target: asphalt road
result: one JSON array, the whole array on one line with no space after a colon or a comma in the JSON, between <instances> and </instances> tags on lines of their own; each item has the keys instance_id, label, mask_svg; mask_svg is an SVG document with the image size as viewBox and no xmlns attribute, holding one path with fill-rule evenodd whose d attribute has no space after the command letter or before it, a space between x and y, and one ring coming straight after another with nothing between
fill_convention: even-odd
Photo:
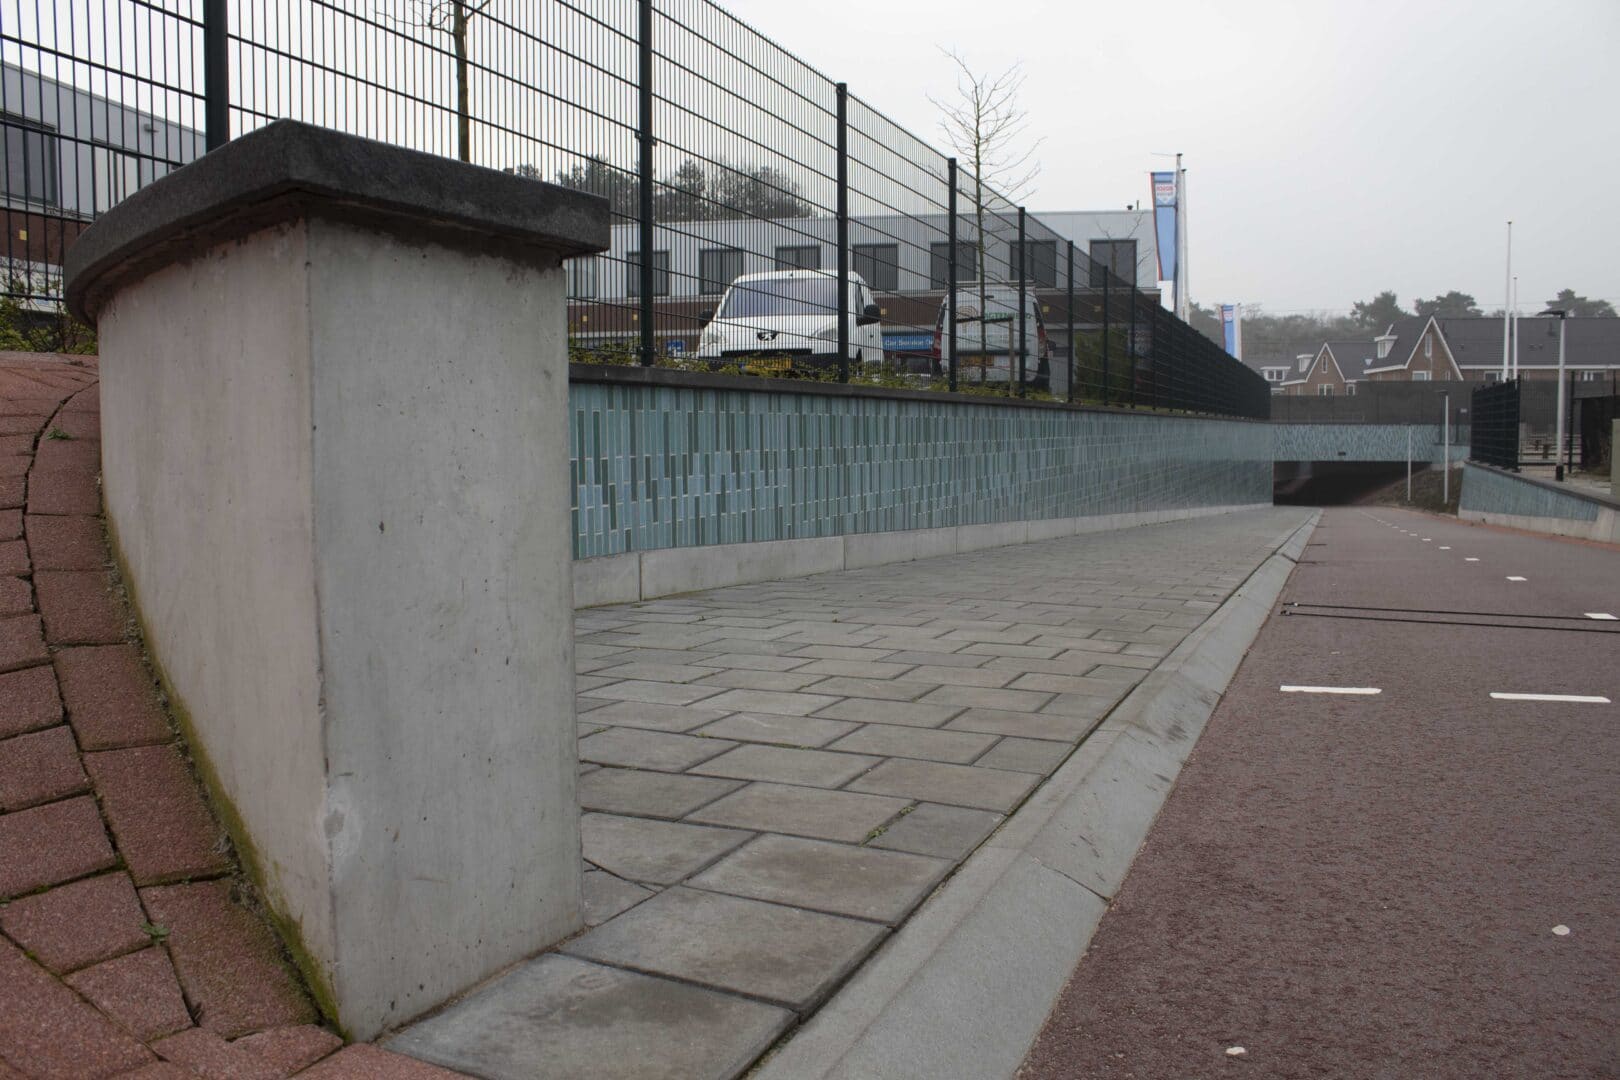
<instances>
[{"instance_id":1,"label":"asphalt road","mask_svg":"<svg viewBox=\"0 0 1620 1080\"><path fill-rule=\"evenodd\" d=\"M1027 1078L1139 1077L1620 1078L1620 704L1495 700L1492 692L1620 698L1620 621L1591 619L1588 613L1620 615L1620 549L1500 531L1385 507L1330 509L1210 723L1109 912L1019 1074ZM1377 689L1377 694L1282 692L1283 686Z\"/></svg>"}]
</instances>

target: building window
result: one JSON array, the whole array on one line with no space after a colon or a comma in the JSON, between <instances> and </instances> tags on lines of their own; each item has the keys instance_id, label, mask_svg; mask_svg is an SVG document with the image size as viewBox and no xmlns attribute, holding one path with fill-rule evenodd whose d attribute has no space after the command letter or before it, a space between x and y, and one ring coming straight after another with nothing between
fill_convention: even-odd
<instances>
[{"instance_id":1,"label":"building window","mask_svg":"<svg viewBox=\"0 0 1620 1080\"><path fill-rule=\"evenodd\" d=\"M1411 373L1412 381L1430 381L1431 375L1429 371L1415 370Z\"/></svg>"},{"instance_id":2,"label":"building window","mask_svg":"<svg viewBox=\"0 0 1620 1080\"><path fill-rule=\"evenodd\" d=\"M1134 284L1136 280L1137 254L1137 240L1111 240L1093 239L1089 245L1091 265L1090 288L1102 288L1107 284L1105 270L1127 285Z\"/></svg>"},{"instance_id":3,"label":"building window","mask_svg":"<svg viewBox=\"0 0 1620 1080\"><path fill-rule=\"evenodd\" d=\"M776 265L778 270L808 269L813 270L820 268L820 245L778 246L775 250Z\"/></svg>"},{"instance_id":4,"label":"building window","mask_svg":"<svg viewBox=\"0 0 1620 1080\"><path fill-rule=\"evenodd\" d=\"M1278 382L1282 381L1284 377L1284 369L1264 369L1263 373L1266 381Z\"/></svg>"},{"instance_id":5,"label":"building window","mask_svg":"<svg viewBox=\"0 0 1620 1080\"><path fill-rule=\"evenodd\" d=\"M653 296L668 296L670 291L669 250L652 252ZM626 263L627 277L626 296L640 296L641 252L633 251L628 254Z\"/></svg>"},{"instance_id":6,"label":"building window","mask_svg":"<svg viewBox=\"0 0 1620 1080\"><path fill-rule=\"evenodd\" d=\"M1487 371L1485 374L1485 383L1495 383L1501 381L1501 373L1498 371Z\"/></svg>"},{"instance_id":7,"label":"building window","mask_svg":"<svg viewBox=\"0 0 1620 1080\"><path fill-rule=\"evenodd\" d=\"M1028 282L1036 287L1055 288L1057 284L1057 268L1056 241L1026 241L1022 275ZM1008 264L1015 275L1020 265L1018 243L1009 244Z\"/></svg>"},{"instance_id":8,"label":"building window","mask_svg":"<svg viewBox=\"0 0 1620 1080\"><path fill-rule=\"evenodd\" d=\"M597 295L597 258L593 256L581 256L565 261L567 298L574 299L594 299Z\"/></svg>"},{"instance_id":9,"label":"building window","mask_svg":"<svg viewBox=\"0 0 1620 1080\"><path fill-rule=\"evenodd\" d=\"M1426 359L1432 359L1432 351L1433 341L1432 336L1426 335L1424 341L1424 355Z\"/></svg>"},{"instance_id":10,"label":"building window","mask_svg":"<svg viewBox=\"0 0 1620 1080\"><path fill-rule=\"evenodd\" d=\"M1388 357L1392 344L1388 338L1378 340L1377 345L1377 358L1381 360Z\"/></svg>"},{"instance_id":11,"label":"building window","mask_svg":"<svg viewBox=\"0 0 1620 1080\"><path fill-rule=\"evenodd\" d=\"M948 253L950 246L948 242L938 242L930 244L930 288L940 290L948 289L949 277ZM976 280L977 274L975 254L977 249L974 244L958 241L956 248L956 276L958 285L965 285Z\"/></svg>"},{"instance_id":12,"label":"building window","mask_svg":"<svg viewBox=\"0 0 1620 1080\"><path fill-rule=\"evenodd\" d=\"M722 293L738 277L743 274L743 252L739 249L708 249L699 252L700 293L704 295L716 295Z\"/></svg>"},{"instance_id":13,"label":"building window","mask_svg":"<svg viewBox=\"0 0 1620 1080\"><path fill-rule=\"evenodd\" d=\"M898 244L869 244L852 246L852 270L862 278L870 288L876 291L898 291Z\"/></svg>"},{"instance_id":14,"label":"building window","mask_svg":"<svg viewBox=\"0 0 1620 1080\"><path fill-rule=\"evenodd\" d=\"M1580 381L1598 381L1606 374L1600 370L1584 370L1580 372Z\"/></svg>"},{"instance_id":15,"label":"building window","mask_svg":"<svg viewBox=\"0 0 1620 1080\"><path fill-rule=\"evenodd\" d=\"M1357 383L1353 382L1347 382L1345 385L1345 392L1346 396L1355 396Z\"/></svg>"},{"instance_id":16,"label":"building window","mask_svg":"<svg viewBox=\"0 0 1620 1080\"><path fill-rule=\"evenodd\" d=\"M6 116L3 123L3 139L5 194L11 199L22 202L52 206L59 206L59 140L50 129L18 117Z\"/></svg>"},{"instance_id":17,"label":"building window","mask_svg":"<svg viewBox=\"0 0 1620 1080\"><path fill-rule=\"evenodd\" d=\"M1329 384L1320 384L1318 387L1318 396L1333 396L1333 387Z\"/></svg>"}]
</instances>

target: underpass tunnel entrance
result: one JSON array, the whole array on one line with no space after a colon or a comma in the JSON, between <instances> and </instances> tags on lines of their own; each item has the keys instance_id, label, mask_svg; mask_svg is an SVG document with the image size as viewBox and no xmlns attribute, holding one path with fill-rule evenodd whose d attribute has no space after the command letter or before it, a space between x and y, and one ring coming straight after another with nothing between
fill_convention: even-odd
<instances>
[{"instance_id":1,"label":"underpass tunnel entrance","mask_svg":"<svg viewBox=\"0 0 1620 1080\"><path fill-rule=\"evenodd\" d=\"M1408 468L1404 462L1298 461L1276 461L1274 465L1274 502L1279 505L1333 506L1352 505L1383 501L1392 487L1403 491ZM1414 463L1413 468L1414 485L1419 483L1418 477L1428 472L1430 467L1427 463Z\"/></svg>"}]
</instances>

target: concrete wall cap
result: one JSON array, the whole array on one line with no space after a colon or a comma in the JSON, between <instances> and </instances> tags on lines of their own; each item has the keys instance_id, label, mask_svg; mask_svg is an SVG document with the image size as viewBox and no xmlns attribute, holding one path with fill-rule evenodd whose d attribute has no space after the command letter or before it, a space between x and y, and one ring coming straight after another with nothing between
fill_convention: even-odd
<instances>
[{"instance_id":1,"label":"concrete wall cap","mask_svg":"<svg viewBox=\"0 0 1620 1080\"><path fill-rule=\"evenodd\" d=\"M280 120L247 134L141 189L97 219L68 251L64 268L67 305L76 317L92 322L103 302L123 284L217 244L285 220L313 214L372 225L406 236L476 251L498 251L518 257L550 259L607 250L610 236L608 201L598 196L290 120Z\"/></svg>"}]
</instances>

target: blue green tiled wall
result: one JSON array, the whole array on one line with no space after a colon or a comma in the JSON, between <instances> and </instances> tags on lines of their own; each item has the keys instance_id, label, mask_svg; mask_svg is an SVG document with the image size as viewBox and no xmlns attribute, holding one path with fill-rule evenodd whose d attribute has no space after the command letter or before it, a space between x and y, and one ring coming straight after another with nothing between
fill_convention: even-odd
<instances>
[{"instance_id":1,"label":"blue green tiled wall","mask_svg":"<svg viewBox=\"0 0 1620 1080\"><path fill-rule=\"evenodd\" d=\"M570 424L575 554L579 558L671 547L812 537L1017 520L1270 502L1273 440L1267 424L1250 422L980 405L887 398L584 383L574 383Z\"/></svg>"},{"instance_id":2,"label":"blue green tiled wall","mask_svg":"<svg viewBox=\"0 0 1620 1080\"><path fill-rule=\"evenodd\" d=\"M1444 432L1440 424L1422 425L1338 423L1273 423L1274 456L1277 461L1314 461L1405 462L1409 444L1415 461L1437 463L1444 457ZM1467 457L1471 429L1466 425L1453 425L1450 435L1451 458L1455 463Z\"/></svg>"}]
</instances>

